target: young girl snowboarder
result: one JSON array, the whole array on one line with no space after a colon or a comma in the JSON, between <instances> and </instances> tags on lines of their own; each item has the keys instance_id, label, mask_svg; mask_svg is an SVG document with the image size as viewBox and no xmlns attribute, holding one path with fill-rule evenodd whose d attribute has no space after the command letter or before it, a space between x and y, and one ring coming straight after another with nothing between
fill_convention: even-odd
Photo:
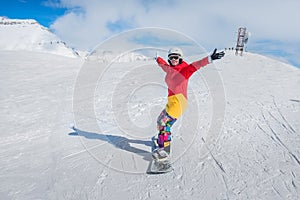
<instances>
[{"instance_id":1,"label":"young girl snowboarder","mask_svg":"<svg viewBox=\"0 0 300 200\"><path fill-rule=\"evenodd\" d=\"M170 152L171 131L171 127L187 108L187 91L188 83L189 79L194 72L212 62L212 60L218 59L222 58L225 54L223 51L218 53L216 48L211 55L189 64L182 60L183 54L181 49L177 47L173 47L168 52L168 62L161 58L157 56L156 60L159 66L166 72L165 81L168 87L168 101L164 110L160 114L157 120L157 128L159 132L158 134L157 141L158 148L153 152L153 158L162 158L167 157Z\"/></svg>"}]
</instances>

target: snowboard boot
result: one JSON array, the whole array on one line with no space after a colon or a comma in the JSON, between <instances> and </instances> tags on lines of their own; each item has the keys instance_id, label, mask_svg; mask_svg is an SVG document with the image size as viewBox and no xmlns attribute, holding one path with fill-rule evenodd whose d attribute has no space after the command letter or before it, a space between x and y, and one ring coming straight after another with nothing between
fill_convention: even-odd
<instances>
[{"instance_id":1,"label":"snowboard boot","mask_svg":"<svg viewBox=\"0 0 300 200\"><path fill-rule=\"evenodd\" d=\"M158 135L156 140L154 140L154 144L157 148L153 151L152 157L157 160L168 159L169 157L170 152L171 136L171 132L161 131Z\"/></svg>"},{"instance_id":2,"label":"snowboard boot","mask_svg":"<svg viewBox=\"0 0 300 200\"><path fill-rule=\"evenodd\" d=\"M164 149L169 155L170 153L171 137L171 132L170 132L163 131L159 133L157 141L159 147Z\"/></svg>"}]
</instances>

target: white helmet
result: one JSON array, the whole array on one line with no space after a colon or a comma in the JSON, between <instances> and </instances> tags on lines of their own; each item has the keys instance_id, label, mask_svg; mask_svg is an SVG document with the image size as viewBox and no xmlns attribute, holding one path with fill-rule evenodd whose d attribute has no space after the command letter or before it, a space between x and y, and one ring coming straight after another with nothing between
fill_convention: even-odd
<instances>
[{"instance_id":1,"label":"white helmet","mask_svg":"<svg viewBox=\"0 0 300 200\"><path fill-rule=\"evenodd\" d=\"M179 55L180 59L183 55L183 53L181 49L177 47L175 47L171 48L168 52L168 57L171 55Z\"/></svg>"}]
</instances>

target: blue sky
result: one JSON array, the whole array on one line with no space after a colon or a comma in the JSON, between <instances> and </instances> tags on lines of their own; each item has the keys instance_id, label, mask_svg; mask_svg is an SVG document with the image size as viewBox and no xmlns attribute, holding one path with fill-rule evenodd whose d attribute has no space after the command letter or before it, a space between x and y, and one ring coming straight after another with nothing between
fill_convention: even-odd
<instances>
[{"instance_id":1,"label":"blue sky","mask_svg":"<svg viewBox=\"0 0 300 200\"><path fill-rule=\"evenodd\" d=\"M47 6L45 1L31 0L7 0L2 2L1 1L0 12L0 16L5 16L9 18L18 19L35 19L41 24L46 27L48 27L60 16L64 15L67 10L66 8L53 7Z\"/></svg>"},{"instance_id":2,"label":"blue sky","mask_svg":"<svg viewBox=\"0 0 300 200\"><path fill-rule=\"evenodd\" d=\"M250 1L242 0L238 1L234 0L228 0L224 1L220 0L213 1L209 0L151 0L128 0L126 1L118 0L44 0L40 1L34 0L7 0L1 3L0 12L0 16L5 16L9 18L34 19L44 26L47 27L73 48L81 50L90 50L106 39L114 35L134 28L153 27L171 29L186 35L194 40L209 51L215 47L221 49L235 46L238 27L246 27L251 34L247 47L248 51L270 56L300 67L300 26L297 26L295 20L300 19L300 15L298 11L300 4L300 0L254 0ZM144 41L149 44L152 41Z\"/></svg>"}]
</instances>

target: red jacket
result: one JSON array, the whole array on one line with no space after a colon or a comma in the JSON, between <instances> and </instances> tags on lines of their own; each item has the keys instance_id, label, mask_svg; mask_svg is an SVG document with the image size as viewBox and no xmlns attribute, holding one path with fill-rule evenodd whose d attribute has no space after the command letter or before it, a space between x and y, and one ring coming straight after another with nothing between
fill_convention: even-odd
<instances>
[{"instance_id":1,"label":"red jacket","mask_svg":"<svg viewBox=\"0 0 300 200\"><path fill-rule=\"evenodd\" d=\"M183 60L180 65L174 66L169 65L167 62L160 57L158 57L157 60L158 65L166 72L165 81L168 87L168 102L166 106L166 110L169 115L174 118L180 117L185 110L187 106L187 99L188 99L187 95L188 81L191 76L194 72L210 63L208 57L206 57L198 61L188 64Z\"/></svg>"}]
</instances>

